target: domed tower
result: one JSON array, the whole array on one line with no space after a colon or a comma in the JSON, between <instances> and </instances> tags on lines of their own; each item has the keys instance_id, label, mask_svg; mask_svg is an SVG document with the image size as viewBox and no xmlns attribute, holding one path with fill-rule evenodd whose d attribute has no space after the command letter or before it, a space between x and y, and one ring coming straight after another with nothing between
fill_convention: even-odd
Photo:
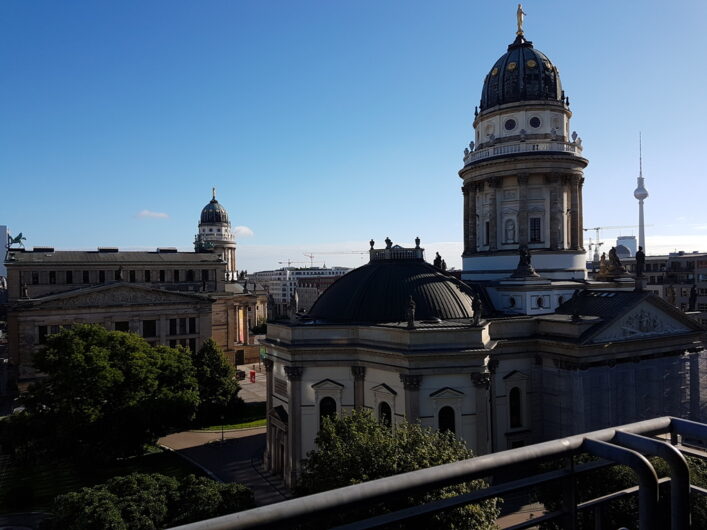
<instances>
[{"instance_id":1,"label":"domed tower","mask_svg":"<svg viewBox=\"0 0 707 530\"><path fill-rule=\"evenodd\" d=\"M194 244L196 252L214 252L220 255L227 264L226 271L226 280L236 280L236 244L226 209L216 200L215 188L212 188L212 200L202 209L197 233Z\"/></svg>"},{"instance_id":2,"label":"domed tower","mask_svg":"<svg viewBox=\"0 0 707 530\"><path fill-rule=\"evenodd\" d=\"M463 279L477 281L505 279L513 274L519 261L519 250L528 247L535 271L544 278L552 280L586 279L583 239L582 200L583 170L588 162L582 155L581 139L574 132L570 134L570 117L569 100L562 89L558 70L546 55L533 47L533 43L525 39L522 27L522 12L519 7L517 38L493 65L486 76L474 122L475 138L464 152L464 166L458 174L463 179L464 221Z\"/></svg>"}]
</instances>

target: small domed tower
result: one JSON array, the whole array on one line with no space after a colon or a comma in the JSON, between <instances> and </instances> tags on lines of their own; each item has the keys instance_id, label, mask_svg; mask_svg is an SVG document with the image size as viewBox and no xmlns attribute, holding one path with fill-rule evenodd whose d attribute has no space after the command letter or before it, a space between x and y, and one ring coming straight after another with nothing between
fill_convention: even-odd
<instances>
[{"instance_id":1,"label":"small domed tower","mask_svg":"<svg viewBox=\"0 0 707 530\"><path fill-rule=\"evenodd\" d=\"M226 279L235 281L237 276L236 263L236 244L226 209L216 200L215 188L212 188L212 199L202 210L198 230L194 243L196 252L214 252L220 255L227 264L226 271Z\"/></svg>"},{"instance_id":2,"label":"small domed tower","mask_svg":"<svg viewBox=\"0 0 707 530\"><path fill-rule=\"evenodd\" d=\"M527 247L532 255L532 262L536 272L548 280L581 280L586 278L585 253L583 245L582 199L583 171L588 161L582 157L581 138L571 132L569 101L562 88L558 70L546 55L533 47L533 43L524 38L521 15L516 39L493 65L486 76L473 124L475 137L464 151L464 166L458 174L463 179L464 219L463 279L475 281L498 280L510 277L519 262L519 251Z\"/></svg>"}]
</instances>

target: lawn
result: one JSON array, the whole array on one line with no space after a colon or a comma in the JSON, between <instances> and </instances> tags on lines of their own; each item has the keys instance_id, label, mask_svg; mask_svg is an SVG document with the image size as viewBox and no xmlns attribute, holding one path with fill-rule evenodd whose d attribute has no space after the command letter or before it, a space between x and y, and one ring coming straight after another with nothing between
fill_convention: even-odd
<instances>
[{"instance_id":1,"label":"lawn","mask_svg":"<svg viewBox=\"0 0 707 530\"><path fill-rule=\"evenodd\" d=\"M203 475L202 471L174 453L157 448L154 448L142 456L123 460L103 466L91 465L82 466L70 461L66 461L41 463L29 466L22 466L12 463L6 455L0 463L0 513L8 513L22 511L47 511L55 496L104 482L115 476L124 475L134 472L159 473L180 478L190 474Z\"/></svg>"},{"instance_id":2,"label":"lawn","mask_svg":"<svg viewBox=\"0 0 707 530\"><path fill-rule=\"evenodd\" d=\"M219 431L223 428L225 430L232 430L250 428L257 427L261 427L266 425L266 418L256 420L237 423L230 424L205 426L198 429L198 430L213 431Z\"/></svg>"}]
</instances>

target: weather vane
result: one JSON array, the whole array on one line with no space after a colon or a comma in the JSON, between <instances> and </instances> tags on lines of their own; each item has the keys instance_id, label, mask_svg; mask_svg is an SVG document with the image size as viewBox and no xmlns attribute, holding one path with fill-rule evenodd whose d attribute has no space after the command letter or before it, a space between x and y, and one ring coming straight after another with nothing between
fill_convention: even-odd
<instances>
[{"instance_id":1,"label":"weather vane","mask_svg":"<svg viewBox=\"0 0 707 530\"><path fill-rule=\"evenodd\" d=\"M516 34L519 36L523 36L524 32L523 31L523 26L524 16L527 14L523 11L522 4L518 3L517 14L517 30Z\"/></svg>"}]
</instances>

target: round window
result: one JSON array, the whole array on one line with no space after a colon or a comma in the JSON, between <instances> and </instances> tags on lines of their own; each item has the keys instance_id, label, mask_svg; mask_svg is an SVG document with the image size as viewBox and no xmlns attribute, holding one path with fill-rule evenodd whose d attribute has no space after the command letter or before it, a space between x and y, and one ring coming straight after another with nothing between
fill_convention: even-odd
<instances>
[{"instance_id":1,"label":"round window","mask_svg":"<svg viewBox=\"0 0 707 530\"><path fill-rule=\"evenodd\" d=\"M516 121L513 119L510 119L506 120L504 125L506 130L510 131L516 128Z\"/></svg>"},{"instance_id":2,"label":"round window","mask_svg":"<svg viewBox=\"0 0 707 530\"><path fill-rule=\"evenodd\" d=\"M534 128L539 128L541 124L541 123L540 119L537 117L532 117L529 121L530 126Z\"/></svg>"}]
</instances>

